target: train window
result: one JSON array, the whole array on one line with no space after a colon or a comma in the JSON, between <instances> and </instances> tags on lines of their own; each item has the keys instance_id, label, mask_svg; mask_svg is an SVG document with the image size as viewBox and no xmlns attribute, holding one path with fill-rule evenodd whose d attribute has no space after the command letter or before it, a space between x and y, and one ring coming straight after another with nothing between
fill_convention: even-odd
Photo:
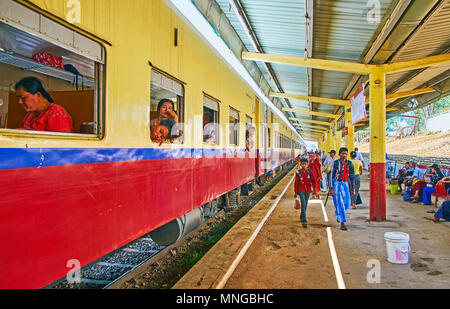
<instances>
[{"instance_id":1,"label":"train window","mask_svg":"<svg viewBox=\"0 0 450 309\"><path fill-rule=\"evenodd\" d=\"M92 134L102 137L103 104L105 53L103 47L95 41L59 24L40 14L13 1L5 0L1 3L6 7L0 13L0 85L0 133L6 133L9 129L20 134L21 130L53 132L42 136L48 137L54 134L65 133Z\"/></svg>"},{"instance_id":2,"label":"train window","mask_svg":"<svg viewBox=\"0 0 450 309\"><path fill-rule=\"evenodd\" d=\"M205 94L204 96L203 115L203 142L210 144L219 144L219 101L213 99Z\"/></svg>"},{"instance_id":3,"label":"train window","mask_svg":"<svg viewBox=\"0 0 450 309\"><path fill-rule=\"evenodd\" d=\"M233 145L239 145L239 112L236 110L230 107L229 122L229 143Z\"/></svg>"},{"instance_id":4,"label":"train window","mask_svg":"<svg viewBox=\"0 0 450 309\"><path fill-rule=\"evenodd\" d=\"M246 115L246 149L247 151L251 151L254 150L255 144L254 140L256 132L256 128L253 126L253 122L252 118Z\"/></svg>"},{"instance_id":5,"label":"train window","mask_svg":"<svg viewBox=\"0 0 450 309\"><path fill-rule=\"evenodd\" d=\"M179 82L152 68L151 75L150 122L151 140L160 145L165 142L174 142L183 143L183 125L184 111L183 107L184 99L184 86Z\"/></svg>"}]
</instances>

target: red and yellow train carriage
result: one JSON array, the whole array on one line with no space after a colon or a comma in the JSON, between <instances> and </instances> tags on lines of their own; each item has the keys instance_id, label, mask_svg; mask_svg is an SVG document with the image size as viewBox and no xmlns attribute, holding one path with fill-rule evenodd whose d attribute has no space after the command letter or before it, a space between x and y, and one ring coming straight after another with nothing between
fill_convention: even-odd
<instances>
[{"instance_id":1,"label":"red and yellow train carriage","mask_svg":"<svg viewBox=\"0 0 450 309\"><path fill-rule=\"evenodd\" d=\"M75 259L83 266L145 234L196 210L216 198L291 160L304 149L304 145L279 118L264 106L251 90L191 28L187 25L162 1L132 0L42 0L24 1L0 0L0 240L0 288L39 288L67 275L67 261ZM58 105L63 105L73 118L74 133L37 132L16 129L24 115L13 90L14 83L26 76L37 76ZM161 97L175 101L175 109L180 119L178 139L158 145L150 140L150 121L157 113L156 106ZM46 52L77 68L80 76L33 60L33 54ZM202 119L205 111L209 111L217 125L216 141L204 143ZM246 128L255 127L254 145L246 150ZM193 220L198 222L199 211Z\"/></svg>"}]
</instances>

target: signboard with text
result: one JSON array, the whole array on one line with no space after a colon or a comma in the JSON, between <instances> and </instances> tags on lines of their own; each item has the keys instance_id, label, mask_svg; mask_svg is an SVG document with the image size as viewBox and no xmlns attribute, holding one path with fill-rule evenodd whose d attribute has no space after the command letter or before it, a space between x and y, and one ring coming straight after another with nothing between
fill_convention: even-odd
<instances>
[{"instance_id":1,"label":"signboard with text","mask_svg":"<svg viewBox=\"0 0 450 309\"><path fill-rule=\"evenodd\" d=\"M352 123L355 124L364 119L367 117L365 104L364 85L363 83L357 90L351 99L351 105Z\"/></svg>"}]
</instances>

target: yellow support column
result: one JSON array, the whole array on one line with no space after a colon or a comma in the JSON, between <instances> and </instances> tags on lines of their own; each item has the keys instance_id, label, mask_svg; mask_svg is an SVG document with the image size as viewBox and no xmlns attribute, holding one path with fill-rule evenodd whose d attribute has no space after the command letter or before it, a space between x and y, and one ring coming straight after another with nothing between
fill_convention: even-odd
<instances>
[{"instance_id":1,"label":"yellow support column","mask_svg":"<svg viewBox=\"0 0 450 309\"><path fill-rule=\"evenodd\" d=\"M333 148L334 150L332 142L333 141L332 136L332 131L331 129L327 131L327 141L326 139L327 147L327 152L331 151Z\"/></svg>"},{"instance_id":2,"label":"yellow support column","mask_svg":"<svg viewBox=\"0 0 450 309\"><path fill-rule=\"evenodd\" d=\"M386 150L385 139L386 129L385 125L386 121L386 75L382 66L376 66L370 75L370 86L369 90L370 100L370 174L370 220L382 221L386 220Z\"/></svg>"},{"instance_id":3,"label":"yellow support column","mask_svg":"<svg viewBox=\"0 0 450 309\"><path fill-rule=\"evenodd\" d=\"M336 131L335 139L336 143L336 152L338 153L339 150L342 146L342 131Z\"/></svg>"},{"instance_id":4,"label":"yellow support column","mask_svg":"<svg viewBox=\"0 0 450 309\"><path fill-rule=\"evenodd\" d=\"M350 109L350 102L345 108L345 128L346 126L348 130L348 134L345 137L346 148L348 148L350 152L354 150L354 126L352 122L352 116Z\"/></svg>"}]
</instances>

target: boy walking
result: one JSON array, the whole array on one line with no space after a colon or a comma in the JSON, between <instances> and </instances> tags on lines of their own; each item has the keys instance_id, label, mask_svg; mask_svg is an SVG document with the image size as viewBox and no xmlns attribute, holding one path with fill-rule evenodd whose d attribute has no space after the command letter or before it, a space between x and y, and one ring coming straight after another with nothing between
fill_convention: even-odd
<instances>
[{"instance_id":1,"label":"boy walking","mask_svg":"<svg viewBox=\"0 0 450 309\"><path fill-rule=\"evenodd\" d=\"M332 178L331 176L332 185L330 189L330 193L333 197L333 201L335 208L335 213L337 221L342 225L340 226L341 230L347 230L347 227L345 226L346 218L346 212L350 206L351 202L351 198L350 194L355 195L355 176L354 167L351 161L347 160L348 150L345 146L339 149L339 153L340 159L335 161L332 171ZM352 192L350 192L348 182L351 182Z\"/></svg>"},{"instance_id":2,"label":"boy walking","mask_svg":"<svg viewBox=\"0 0 450 309\"><path fill-rule=\"evenodd\" d=\"M294 190L294 197L300 196L301 206L300 220L302 223L303 228L307 228L307 224L306 213L308 202L310 195L313 189L314 177L310 170L308 166L308 160L304 157L300 162L300 168L297 172L295 177Z\"/></svg>"}]
</instances>

